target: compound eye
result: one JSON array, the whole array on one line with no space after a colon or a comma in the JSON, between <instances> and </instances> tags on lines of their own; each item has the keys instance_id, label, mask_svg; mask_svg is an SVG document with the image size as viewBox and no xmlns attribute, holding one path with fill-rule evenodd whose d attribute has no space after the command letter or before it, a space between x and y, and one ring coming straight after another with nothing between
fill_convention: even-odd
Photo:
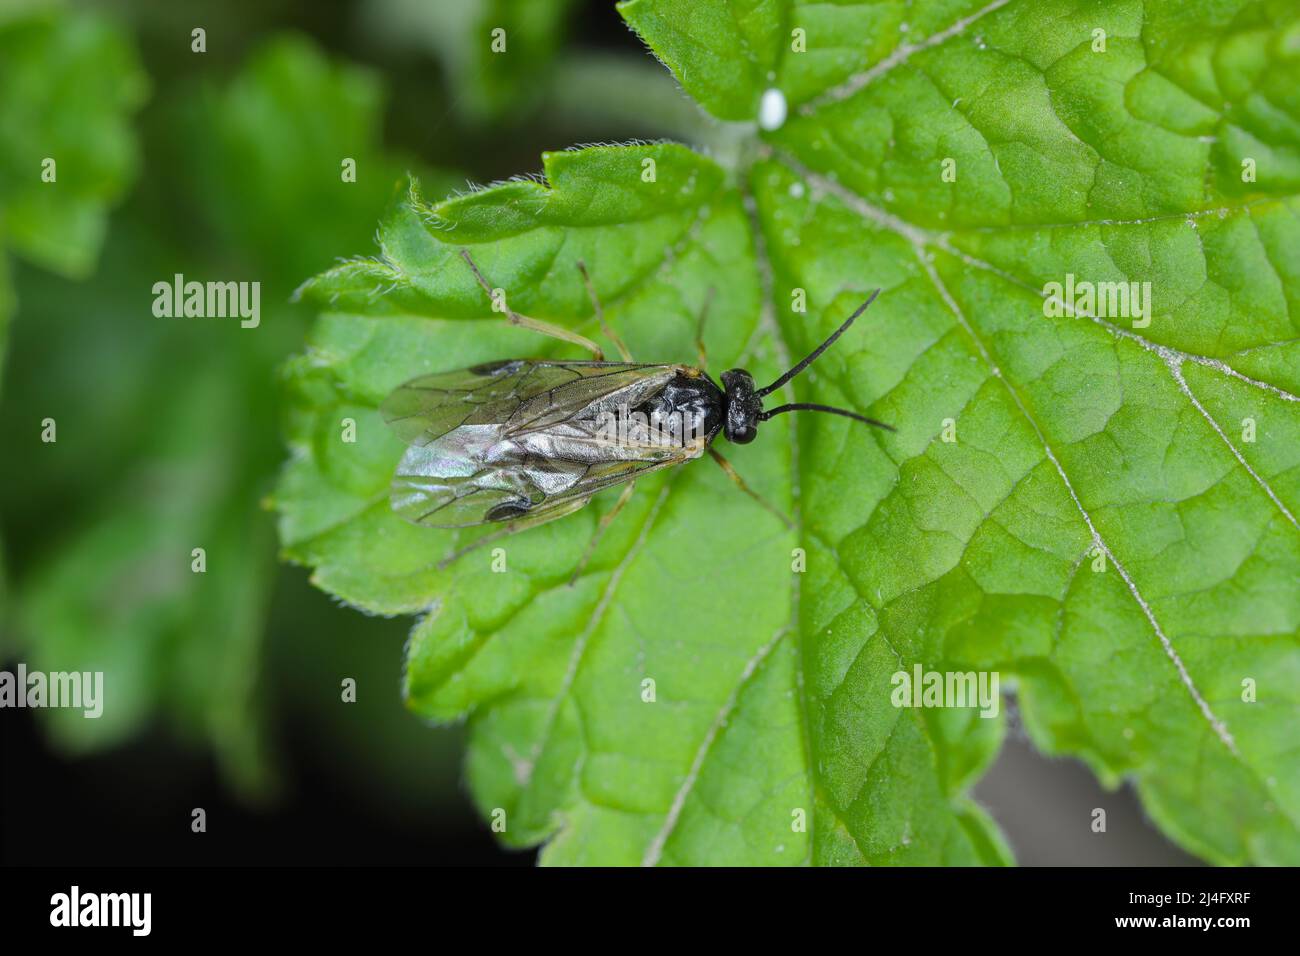
<instances>
[{"instance_id":1,"label":"compound eye","mask_svg":"<svg viewBox=\"0 0 1300 956\"><path fill-rule=\"evenodd\" d=\"M724 430L728 441L734 444L747 444L751 442L755 439L757 430L755 427L749 426L734 427L729 426Z\"/></svg>"}]
</instances>

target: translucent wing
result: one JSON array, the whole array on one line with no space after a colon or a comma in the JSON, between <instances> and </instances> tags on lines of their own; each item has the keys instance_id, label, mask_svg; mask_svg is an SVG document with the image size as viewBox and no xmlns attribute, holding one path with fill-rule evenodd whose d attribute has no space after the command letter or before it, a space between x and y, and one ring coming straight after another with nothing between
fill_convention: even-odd
<instances>
[{"instance_id":1,"label":"translucent wing","mask_svg":"<svg viewBox=\"0 0 1300 956\"><path fill-rule=\"evenodd\" d=\"M600 463L581 469L536 467L528 470L485 468L469 476L445 477L411 474L421 466L412 459L418 446L412 446L399 468L391 489L391 505L398 515L413 523L442 528L464 527L491 522L528 520L530 524L561 517L584 506L596 492L657 470L688 460L693 455L678 449L679 454L661 461L615 462ZM567 486L548 495L542 488L559 480Z\"/></svg>"},{"instance_id":2,"label":"translucent wing","mask_svg":"<svg viewBox=\"0 0 1300 956\"><path fill-rule=\"evenodd\" d=\"M685 461L702 453L704 442L678 444L647 432L626 432L615 441L600 425L601 413L642 406L684 370L678 366L585 362L559 363L519 360L415 379L395 391L381 407L384 417L409 446L398 467L391 490L393 510L411 522L438 527L460 527L488 522L524 520L535 523L577 510L597 491L655 469Z\"/></svg>"},{"instance_id":3,"label":"translucent wing","mask_svg":"<svg viewBox=\"0 0 1300 956\"><path fill-rule=\"evenodd\" d=\"M618 393L649 378L667 380L673 367L599 362L557 362L526 360L508 360L455 371L418 377L397 388L379 407L383 418L400 438L410 444L426 445L462 426L498 425L508 429L545 426L549 421L559 421L576 414L603 396Z\"/></svg>"}]
</instances>

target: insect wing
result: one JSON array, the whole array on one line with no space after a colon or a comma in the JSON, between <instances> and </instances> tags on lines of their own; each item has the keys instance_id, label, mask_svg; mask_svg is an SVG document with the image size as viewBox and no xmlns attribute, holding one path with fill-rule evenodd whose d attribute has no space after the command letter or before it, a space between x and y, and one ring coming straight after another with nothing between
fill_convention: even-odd
<instances>
[{"instance_id":1,"label":"insect wing","mask_svg":"<svg viewBox=\"0 0 1300 956\"><path fill-rule=\"evenodd\" d=\"M437 527L460 527L495 521L557 517L577 509L599 490L697 455L700 449L661 447L609 441L594 426L601 411L613 411L622 403L633 407L662 388L676 373L676 367L592 362L559 363L518 360L418 378L398 388L380 407L385 419L410 446L398 467L391 490L392 508L407 521Z\"/></svg>"},{"instance_id":2,"label":"insect wing","mask_svg":"<svg viewBox=\"0 0 1300 956\"><path fill-rule=\"evenodd\" d=\"M619 363L512 360L419 377L400 385L380 406L381 415L398 436L409 444L429 444L463 425L495 425L525 427L574 415L596 399L667 367Z\"/></svg>"},{"instance_id":3,"label":"insect wing","mask_svg":"<svg viewBox=\"0 0 1300 956\"><path fill-rule=\"evenodd\" d=\"M654 460L616 460L588 463L558 459L539 459L514 467L483 467L469 474L451 476L430 474L432 449L412 444L400 463L391 488L391 503L395 513L413 523L440 528L466 527L489 522L525 519L543 521L545 516L558 517L579 508L597 492L658 470L687 461L699 453L689 448L679 448Z\"/></svg>"}]
</instances>

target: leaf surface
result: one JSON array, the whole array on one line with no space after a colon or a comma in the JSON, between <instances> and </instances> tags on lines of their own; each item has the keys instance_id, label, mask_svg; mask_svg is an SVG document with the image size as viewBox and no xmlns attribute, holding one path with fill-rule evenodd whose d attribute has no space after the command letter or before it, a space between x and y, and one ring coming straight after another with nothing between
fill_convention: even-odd
<instances>
[{"instance_id":1,"label":"leaf surface","mask_svg":"<svg viewBox=\"0 0 1300 956\"><path fill-rule=\"evenodd\" d=\"M1179 844L1215 863L1300 861L1300 772L1294 730L1300 709L1300 356L1297 330L1300 23L1286 3L1049 2L822 4L632 0L619 8L692 96L722 120L754 118L768 88L781 90L789 118L753 139L750 161L728 171L675 145L598 148L546 156L544 183L518 181L433 205L412 193L381 226L381 257L346 264L313 280L308 291L330 308L291 374L297 398L292 460L279 492L284 546L326 589L371 612L427 613L411 635L406 694L422 715L470 722L469 782L485 816L503 810L512 846L548 841L544 860L565 863L1000 863L1010 858L1002 837L966 794L999 750L1005 715L983 720L973 708L897 707L892 699L898 672L998 672L1042 751L1084 759L1107 785L1131 778L1154 819ZM575 263L586 260L612 320L641 360L690 361L693 318L714 286L706 334L713 372L742 362L767 381L825 337L876 286L885 291L852 331L791 387L797 399L844 405L899 427L889 435L826 415L774 420L753 446L723 449L753 486L799 519L793 535L702 462L641 486L574 589L565 586L599 514L612 500L504 543L508 572L492 574L488 548L438 571L437 561L471 535L404 526L389 510L385 491L400 449L373 412L389 389L416 374L557 349L497 322L458 256L463 246L520 311L596 334ZM1064 297L1065 282L1149 283L1149 312ZM343 416L359 422L355 446L337 440Z\"/></svg>"}]
</instances>

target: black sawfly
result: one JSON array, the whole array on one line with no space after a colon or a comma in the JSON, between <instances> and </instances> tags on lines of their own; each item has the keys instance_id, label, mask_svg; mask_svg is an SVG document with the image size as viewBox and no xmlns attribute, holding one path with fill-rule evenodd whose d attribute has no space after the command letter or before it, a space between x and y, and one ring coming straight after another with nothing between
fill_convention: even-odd
<instances>
[{"instance_id":1,"label":"black sawfly","mask_svg":"<svg viewBox=\"0 0 1300 956\"><path fill-rule=\"evenodd\" d=\"M503 535L563 517L585 506L598 491L627 482L622 497L602 519L597 537L626 501L637 478L710 453L740 488L764 504L712 445L719 434L735 445L753 442L760 424L788 411L812 411L836 414L892 431L893 427L850 410L799 401L765 409L762 400L798 375L832 345L874 301L880 290L875 290L823 343L772 383L759 389L749 371L737 368L721 373L721 386L708 376L702 342L697 337L701 366L634 363L621 339L609 328L584 265L578 265L602 328L625 361L607 362L599 346L579 334L505 309L505 317L513 324L580 345L595 354L595 361L510 359L412 379L395 389L381 405L381 416L408 446L391 485L391 506L398 515L416 524L449 529L504 522ZM489 298L493 292L466 250L461 253Z\"/></svg>"}]
</instances>

